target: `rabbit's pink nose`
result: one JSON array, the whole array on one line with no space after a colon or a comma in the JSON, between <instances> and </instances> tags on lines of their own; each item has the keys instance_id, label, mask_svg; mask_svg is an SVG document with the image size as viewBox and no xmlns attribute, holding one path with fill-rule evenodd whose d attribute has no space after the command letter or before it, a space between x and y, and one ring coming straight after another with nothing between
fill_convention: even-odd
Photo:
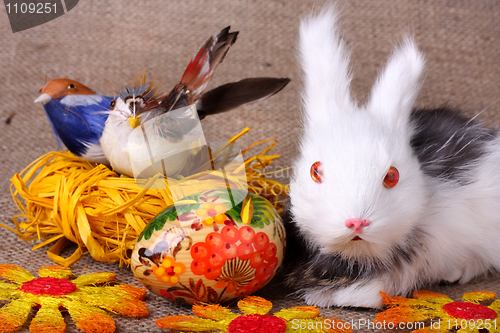
<instances>
[{"instance_id":1,"label":"rabbit's pink nose","mask_svg":"<svg viewBox=\"0 0 500 333\"><path fill-rule=\"evenodd\" d=\"M362 233L362 228L369 226L371 223L372 222L366 219L350 218L352 219L348 219L345 221L345 225L347 228L354 229L355 233L359 234Z\"/></svg>"}]
</instances>

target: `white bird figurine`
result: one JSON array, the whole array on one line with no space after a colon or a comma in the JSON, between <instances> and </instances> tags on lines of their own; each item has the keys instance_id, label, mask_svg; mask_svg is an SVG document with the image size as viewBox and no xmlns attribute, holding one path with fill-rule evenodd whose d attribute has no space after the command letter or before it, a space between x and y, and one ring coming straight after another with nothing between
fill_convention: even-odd
<instances>
[{"instance_id":1,"label":"white bird figurine","mask_svg":"<svg viewBox=\"0 0 500 333\"><path fill-rule=\"evenodd\" d=\"M187 67L179 83L164 97L159 94L153 80L149 85L145 83L145 75L137 80L135 86L122 89L117 97L111 103L109 114L100 142L105 155L116 172L131 177L150 177L152 173L140 169L162 160L162 156L153 155L152 145L162 145L156 152L160 151L170 156L176 154L168 159L168 163L162 163L160 172L166 176L175 174L181 169L189 155L191 145L189 140L185 140L185 135L197 128L198 120L208 115L227 111L241 105L267 98L277 93L287 85L290 79L286 78L250 78L220 86L204 94L203 91L213 75L215 68L221 63L229 49L236 40L238 32L229 32L229 26L218 34L210 37L200 48ZM194 105L199 115L193 114ZM142 130L133 130L140 125ZM155 171L154 167L149 171Z\"/></svg>"}]
</instances>

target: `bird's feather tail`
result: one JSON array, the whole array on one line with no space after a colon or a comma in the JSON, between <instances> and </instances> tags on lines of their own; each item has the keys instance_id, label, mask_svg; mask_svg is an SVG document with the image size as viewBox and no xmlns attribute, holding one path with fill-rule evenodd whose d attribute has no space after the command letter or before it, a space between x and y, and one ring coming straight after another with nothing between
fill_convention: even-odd
<instances>
[{"instance_id":1,"label":"bird's feather tail","mask_svg":"<svg viewBox=\"0 0 500 333\"><path fill-rule=\"evenodd\" d=\"M216 68L223 60L230 48L235 43L238 33L239 32L229 32L230 27L227 27L218 34L208 38L198 51L195 57L189 63L183 75L180 83L189 89L192 95L192 99L196 100L203 91L213 75Z\"/></svg>"},{"instance_id":2,"label":"bird's feather tail","mask_svg":"<svg viewBox=\"0 0 500 333\"><path fill-rule=\"evenodd\" d=\"M277 78L260 77L256 78L249 78L236 82L225 84L203 94L197 104L197 108L200 120L208 115L220 113L228 111L245 104L265 99L279 92L290 82L290 78Z\"/></svg>"}]
</instances>

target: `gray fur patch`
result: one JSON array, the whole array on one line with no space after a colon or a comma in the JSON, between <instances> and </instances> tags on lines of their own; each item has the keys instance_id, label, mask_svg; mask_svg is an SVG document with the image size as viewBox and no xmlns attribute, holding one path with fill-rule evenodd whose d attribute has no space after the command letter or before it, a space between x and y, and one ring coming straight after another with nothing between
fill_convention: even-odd
<instances>
[{"instance_id":1,"label":"gray fur patch","mask_svg":"<svg viewBox=\"0 0 500 333\"><path fill-rule=\"evenodd\" d=\"M422 167L423 172L432 177L436 177L446 181L454 181L462 185L473 182L470 172L486 152L487 143L497 137L497 130L483 127L481 123L470 118L465 117L459 111L443 107L436 109L420 109L414 110L411 116L411 121L417 130L412 138L411 144Z\"/></svg>"}]
</instances>

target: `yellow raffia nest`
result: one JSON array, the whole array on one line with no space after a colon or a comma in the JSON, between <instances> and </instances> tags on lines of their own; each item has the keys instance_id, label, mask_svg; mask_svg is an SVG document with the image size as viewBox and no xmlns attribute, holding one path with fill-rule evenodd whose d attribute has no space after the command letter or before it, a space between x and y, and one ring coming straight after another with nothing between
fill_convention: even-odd
<instances>
[{"instance_id":1,"label":"yellow raffia nest","mask_svg":"<svg viewBox=\"0 0 500 333\"><path fill-rule=\"evenodd\" d=\"M112 262L119 261L120 265L130 265L130 255L137 238L149 221L168 206L173 204L173 198L179 198L167 188L163 189L150 189L137 185L133 178L121 177L103 165L96 165L79 158L68 152L51 152L36 160L20 173L12 177L11 192L18 208L21 213L13 217L15 229L0 224L15 233L24 241L40 240L33 248L34 250L55 242L46 253L54 262L68 266L79 260L88 251L93 258L99 261ZM259 154L245 159L245 168L248 186L248 190L261 195L269 200L281 214L283 210L284 200L288 194L288 186L266 177L265 170L279 155L267 155L276 144L276 140L265 140L253 144L242 152L243 157L252 146L268 142L272 143ZM186 196L212 188L228 187L241 188L243 184L231 180L231 175L212 172L200 181L200 173L184 178L177 186ZM71 241L79 246L72 255L67 258L58 255ZM231 138L226 145L233 142L250 130L247 128L239 134ZM195 187L188 181L190 177L197 178Z\"/></svg>"}]
</instances>

